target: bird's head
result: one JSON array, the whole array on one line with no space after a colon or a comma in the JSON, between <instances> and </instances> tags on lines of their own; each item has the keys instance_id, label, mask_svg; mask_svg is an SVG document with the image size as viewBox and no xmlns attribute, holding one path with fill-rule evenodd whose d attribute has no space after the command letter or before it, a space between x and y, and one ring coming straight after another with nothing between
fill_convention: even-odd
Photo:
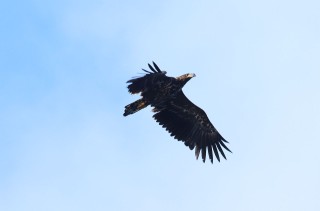
<instances>
[{"instance_id":1,"label":"bird's head","mask_svg":"<svg viewBox=\"0 0 320 211\"><path fill-rule=\"evenodd\" d=\"M196 77L196 74L192 73L185 74L188 75L185 77L192 79L190 78Z\"/></svg>"},{"instance_id":2,"label":"bird's head","mask_svg":"<svg viewBox=\"0 0 320 211\"><path fill-rule=\"evenodd\" d=\"M185 84L187 82L192 78L196 76L194 73L186 73L188 74L184 74L178 77L175 78L180 81L185 81Z\"/></svg>"}]
</instances>

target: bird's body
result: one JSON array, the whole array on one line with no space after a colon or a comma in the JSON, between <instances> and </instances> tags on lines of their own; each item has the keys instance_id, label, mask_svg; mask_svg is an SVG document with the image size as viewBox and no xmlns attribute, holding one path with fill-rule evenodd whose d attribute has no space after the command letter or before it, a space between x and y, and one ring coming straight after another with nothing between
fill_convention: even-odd
<instances>
[{"instance_id":1,"label":"bird's body","mask_svg":"<svg viewBox=\"0 0 320 211\"><path fill-rule=\"evenodd\" d=\"M125 109L124 116L132 114L150 105L153 107L153 111L156 112L153 116L155 120L171 134L176 139L185 143L191 150L195 148L196 159L198 157L201 151L203 162L205 162L207 150L211 162L213 162L213 151L217 159L220 161L218 150L224 158L226 158L222 149L221 146L231 152L223 142L227 142L218 132L211 123L203 110L195 105L190 101L186 97L182 91L183 86L193 77L195 77L195 74L185 74L175 78L166 76L166 72L161 70L153 61L154 68L149 64L148 64L151 71L144 70L147 74L141 77L135 78L128 81L128 89L131 94L141 93L142 98L126 106Z\"/></svg>"}]
</instances>

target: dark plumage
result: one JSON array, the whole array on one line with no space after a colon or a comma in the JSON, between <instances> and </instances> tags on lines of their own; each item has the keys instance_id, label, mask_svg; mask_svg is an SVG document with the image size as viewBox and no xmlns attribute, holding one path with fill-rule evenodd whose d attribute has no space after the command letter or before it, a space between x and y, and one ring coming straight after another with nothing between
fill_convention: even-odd
<instances>
[{"instance_id":1,"label":"dark plumage","mask_svg":"<svg viewBox=\"0 0 320 211\"><path fill-rule=\"evenodd\" d=\"M195 153L197 160L201 151L202 162L206 161L206 152L213 163L213 152L218 161L220 161L219 153L226 159L223 148L230 152L231 152L225 144L228 143L219 133L212 124L203 110L192 103L184 94L182 90L183 86L196 74L185 74L175 78L166 76L166 72L161 70L153 61L153 66L149 64L148 65L151 71L143 69L142 70L147 73L144 76L135 78L128 81L128 89L131 94L141 93L142 98L126 106L125 109L124 116L132 114L150 105L155 113L152 117L176 139L184 142L192 151L195 147Z\"/></svg>"}]
</instances>

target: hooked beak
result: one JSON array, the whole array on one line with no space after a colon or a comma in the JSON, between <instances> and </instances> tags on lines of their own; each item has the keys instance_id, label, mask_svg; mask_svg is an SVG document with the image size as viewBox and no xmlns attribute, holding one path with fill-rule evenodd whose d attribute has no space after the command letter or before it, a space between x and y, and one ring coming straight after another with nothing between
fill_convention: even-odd
<instances>
[{"instance_id":1,"label":"hooked beak","mask_svg":"<svg viewBox=\"0 0 320 211\"><path fill-rule=\"evenodd\" d=\"M188 76L188 77L192 78L197 76L193 73L189 73Z\"/></svg>"}]
</instances>

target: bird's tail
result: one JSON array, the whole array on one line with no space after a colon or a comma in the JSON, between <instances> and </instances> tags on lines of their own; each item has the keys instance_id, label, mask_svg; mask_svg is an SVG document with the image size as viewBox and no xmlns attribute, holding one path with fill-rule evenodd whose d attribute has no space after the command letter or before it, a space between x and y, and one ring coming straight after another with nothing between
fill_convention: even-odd
<instances>
[{"instance_id":1,"label":"bird's tail","mask_svg":"<svg viewBox=\"0 0 320 211\"><path fill-rule=\"evenodd\" d=\"M125 105L125 110L123 116L127 116L136 112L148 106L149 104L142 98L138 100L126 106Z\"/></svg>"}]
</instances>

